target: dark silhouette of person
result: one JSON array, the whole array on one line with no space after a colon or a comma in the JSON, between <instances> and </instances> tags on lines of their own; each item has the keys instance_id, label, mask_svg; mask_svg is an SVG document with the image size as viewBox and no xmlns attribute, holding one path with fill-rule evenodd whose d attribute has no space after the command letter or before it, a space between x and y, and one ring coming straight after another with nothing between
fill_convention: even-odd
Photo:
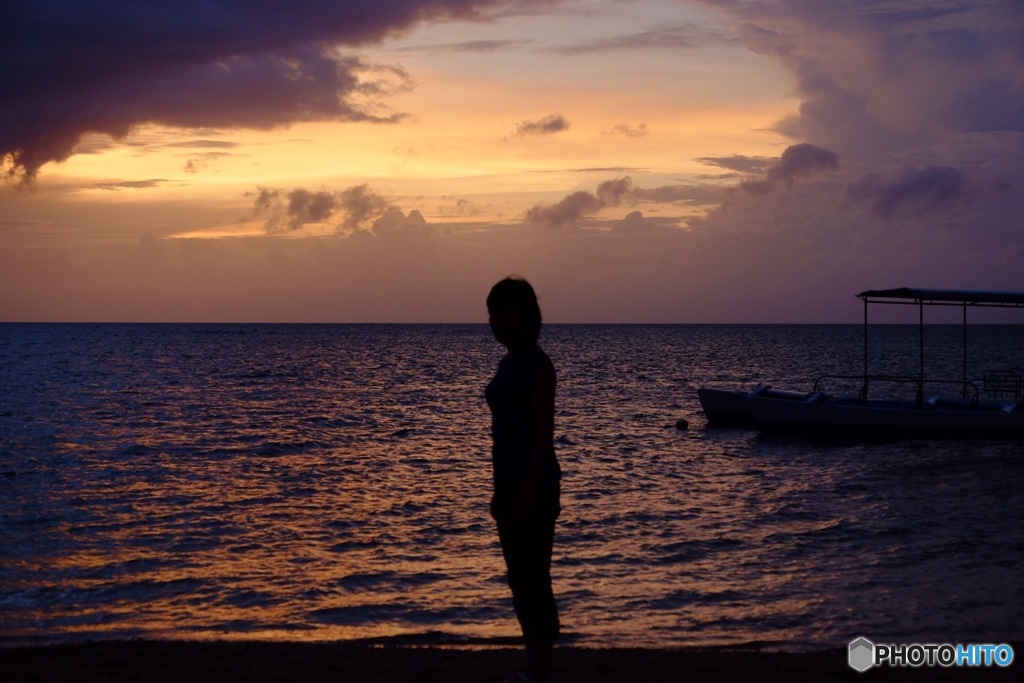
<instances>
[{"instance_id":1,"label":"dark silhouette of person","mask_svg":"<svg viewBox=\"0 0 1024 683\"><path fill-rule=\"evenodd\" d=\"M524 681L538 683L550 680L553 645L559 634L559 618L551 581L550 569L556 520L560 511L560 469L553 446L556 376L552 362L538 344L542 321L540 309L532 286L523 278L505 278L493 287L487 299L490 326L495 338L509 351L499 363L495 376L486 387L486 398L492 414L492 457L494 486L491 513L496 522L516 614L523 633L526 655L526 672L519 677Z\"/></svg>"}]
</instances>

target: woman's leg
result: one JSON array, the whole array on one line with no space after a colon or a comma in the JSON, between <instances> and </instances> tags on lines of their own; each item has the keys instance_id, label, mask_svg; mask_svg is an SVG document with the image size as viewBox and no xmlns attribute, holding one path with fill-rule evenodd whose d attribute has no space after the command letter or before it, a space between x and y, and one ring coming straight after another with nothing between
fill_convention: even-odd
<instances>
[{"instance_id":1,"label":"woman's leg","mask_svg":"<svg viewBox=\"0 0 1024 683\"><path fill-rule=\"evenodd\" d=\"M498 519L498 529L508 572L507 577L512 593L515 610L523 632L526 647L527 673L537 681L545 680L550 676L552 647L559 634L558 611L551 584L550 568L553 545L555 520L551 518L526 522L512 519Z\"/></svg>"}]
</instances>

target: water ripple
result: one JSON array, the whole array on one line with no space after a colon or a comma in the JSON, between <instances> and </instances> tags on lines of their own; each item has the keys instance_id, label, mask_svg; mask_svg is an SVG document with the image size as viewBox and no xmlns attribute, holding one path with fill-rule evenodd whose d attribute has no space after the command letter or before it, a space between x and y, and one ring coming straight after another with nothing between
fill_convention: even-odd
<instances>
[{"instance_id":1,"label":"water ripple","mask_svg":"<svg viewBox=\"0 0 1024 683\"><path fill-rule=\"evenodd\" d=\"M345 638L385 636L500 639L517 633L490 517L489 419L481 391L501 354L484 326L0 325L0 603L0 639L131 636ZM1023 638L1024 484L1017 442L820 442L705 427L694 392L701 384L805 386L821 373L848 373L862 362L858 326L550 326L542 339L559 372L556 446L564 470L563 501L553 572L567 632L578 642L595 645L683 645L748 642L843 645L853 636L995 640ZM900 343L916 349L912 329L893 326L879 332L879 361L902 373ZM971 341L981 362L1009 360L996 352L1018 329L990 325ZM939 328L929 340L956 340L958 330ZM681 417L692 426L685 432L673 427Z\"/></svg>"}]
</instances>

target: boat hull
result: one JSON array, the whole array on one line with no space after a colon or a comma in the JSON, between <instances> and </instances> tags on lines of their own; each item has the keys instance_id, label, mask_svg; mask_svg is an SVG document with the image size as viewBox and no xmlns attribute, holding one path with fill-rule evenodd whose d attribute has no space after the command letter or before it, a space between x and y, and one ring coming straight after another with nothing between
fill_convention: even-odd
<instances>
[{"instance_id":1,"label":"boat hull","mask_svg":"<svg viewBox=\"0 0 1024 683\"><path fill-rule=\"evenodd\" d=\"M808 392L781 390L765 385L760 385L751 391L734 390L705 387L698 389L698 396L704 412L710 423L718 425L750 425L754 424L749 401L755 397L770 397L776 399L790 401L804 401L813 395Z\"/></svg>"},{"instance_id":2,"label":"boat hull","mask_svg":"<svg viewBox=\"0 0 1024 683\"><path fill-rule=\"evenodd\" d=\"M1024 436L1024 411L1014 404L991 402L980 403L938 398L923 402L867 400L837 398L816 394L803 401L781 399L763 395L748 398L752 424L760 429L770 431L797 431L823 434L870 435L974 436L987 437Z\"/></svg>"},{"instance_id":3,"label":"boat hull","mask_svg":"<svg viewBox=\"0 0 1024 683\"><path fill-rule=\"evenodd\" d=\"M710 388L698 388L698 396L706 417L711 424L720 425L752 425L753 421L748 402L749 397L755 392Z\"/></svg>"}]
</instances>

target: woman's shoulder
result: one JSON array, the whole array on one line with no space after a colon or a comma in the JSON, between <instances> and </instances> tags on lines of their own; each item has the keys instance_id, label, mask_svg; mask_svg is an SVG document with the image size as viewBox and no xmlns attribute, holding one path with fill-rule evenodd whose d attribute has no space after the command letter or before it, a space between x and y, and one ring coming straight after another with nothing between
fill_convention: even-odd
<instances>
[{"instance_id":1,"label":"woman's shoulder","mask_svg":"<svg viewBox=\"0 0 1024 683\"><path fill-rule=\"evenodd\" d=\"M507 355L499 363L499 370L505 369L512 372L549 373L554 374L554 366L549 356L537 344Z\"/></svg>"},{"instance_id":2,"label":"woman's shoulder","mask_svg":"<svg viewBox=\"0 0 1024 683\"><path fill-rule=\"evenodd\" d=\"M531 350L531 365L544 374L549 374L554 376L555 372L554 365L547 353L537 344Z\"/></svg>"}]
</instances>

